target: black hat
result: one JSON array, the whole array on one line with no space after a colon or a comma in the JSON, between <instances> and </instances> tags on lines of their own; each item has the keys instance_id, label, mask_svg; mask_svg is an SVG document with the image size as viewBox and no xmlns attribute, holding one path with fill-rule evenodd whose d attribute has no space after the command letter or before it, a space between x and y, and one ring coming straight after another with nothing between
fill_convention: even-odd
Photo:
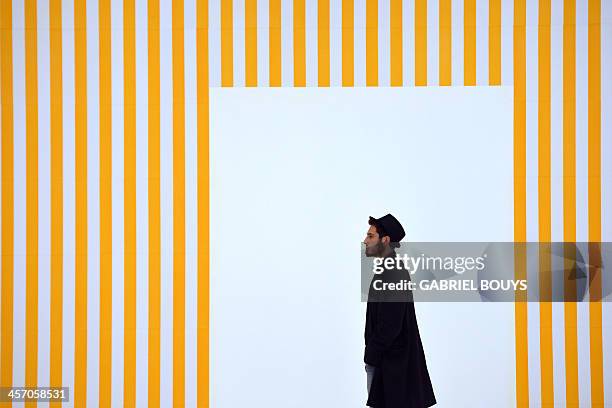
<instances>
[{"instance_id":1,"label":"black hat","mask_svg":"<svg viewBox=\"0 0 612 408\"><path fill-rule=\"evenodd\" d=\"M381 234L379 230L379 235L381 239L384 236L389 236L391 242L400 242L405 236L405 232L402 226L398 220L391 214L388 214L378 219L370 216L369 220L369 224L377 227L377 229L381 229L383 230Z\"/></svg>"}]
</instances>

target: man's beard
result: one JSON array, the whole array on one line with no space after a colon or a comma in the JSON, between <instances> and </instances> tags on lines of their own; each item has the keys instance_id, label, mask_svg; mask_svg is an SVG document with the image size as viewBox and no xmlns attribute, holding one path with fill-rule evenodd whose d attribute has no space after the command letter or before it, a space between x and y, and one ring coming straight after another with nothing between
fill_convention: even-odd
<instances>
[{"instance_id":1,"label":"man's beard","mask_svg":"<svg viewBox=\"0 0 612 408\"><path fill-rule=\"evenodd\" d=\"M383 243L379 241L378 243L371 247L366 247L365 251L365 255L368 257L377 257L382 255L385 247Z\"/></svg>"}]
</instances>

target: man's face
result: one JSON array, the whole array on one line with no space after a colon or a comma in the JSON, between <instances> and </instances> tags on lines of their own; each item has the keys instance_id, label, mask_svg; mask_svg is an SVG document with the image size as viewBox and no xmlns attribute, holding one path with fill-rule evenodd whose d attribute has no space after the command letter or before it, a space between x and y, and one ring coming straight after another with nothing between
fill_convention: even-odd
<instances>
[{"instance_id":1,"label":"man's face","mask_svg":"<svg viewBox=\"0 0 612 408\"><path fill-rule=\"evenodd\" d=\"M365 255L368 257L372 257L381 256L385 248L385 243L380 239L379 235L374 226L370 226L367 232L365 240L363 241L366 246L365 251Z\"/></svg>"}]
</instances>

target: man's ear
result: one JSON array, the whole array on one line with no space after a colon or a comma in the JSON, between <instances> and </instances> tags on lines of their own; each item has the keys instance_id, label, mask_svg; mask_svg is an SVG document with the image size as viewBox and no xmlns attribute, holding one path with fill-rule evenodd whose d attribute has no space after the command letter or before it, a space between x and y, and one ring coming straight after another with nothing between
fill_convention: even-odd
<instances>
[{"instance_id":1,"label":"man's ear","mask_svg":"<svg viewBox=\"0 0 612 408\"><path fill-rule=\"evenodd\" d=\"M385 245L389 245L390 243L390 237L388 236L384 236L381 240L381 242Z\"/></svg>"}]
</instances>

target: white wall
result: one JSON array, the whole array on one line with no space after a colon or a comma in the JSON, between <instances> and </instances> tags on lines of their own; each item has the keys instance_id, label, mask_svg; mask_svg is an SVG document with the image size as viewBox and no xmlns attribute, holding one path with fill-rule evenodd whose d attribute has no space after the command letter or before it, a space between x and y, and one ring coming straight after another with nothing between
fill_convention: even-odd
<instances>
[{"instance_id":1,"label":"white wall","mask_svg":"<svg viewBox=\"0 0 612 408\"><path fill-rule=\"evenodd\" d=\"M365 376L362 360L365 304L360 302L360 243L366 234L368 215L379 217L391 211L403 224L409 241L513 241L512 88L477 88L329 89L211 89L211 405L215 407L354 407L366 405ZM418 303L416 309L430 373L440 407L515 407L514 304Z\"/></svg>"}]
</instances>

